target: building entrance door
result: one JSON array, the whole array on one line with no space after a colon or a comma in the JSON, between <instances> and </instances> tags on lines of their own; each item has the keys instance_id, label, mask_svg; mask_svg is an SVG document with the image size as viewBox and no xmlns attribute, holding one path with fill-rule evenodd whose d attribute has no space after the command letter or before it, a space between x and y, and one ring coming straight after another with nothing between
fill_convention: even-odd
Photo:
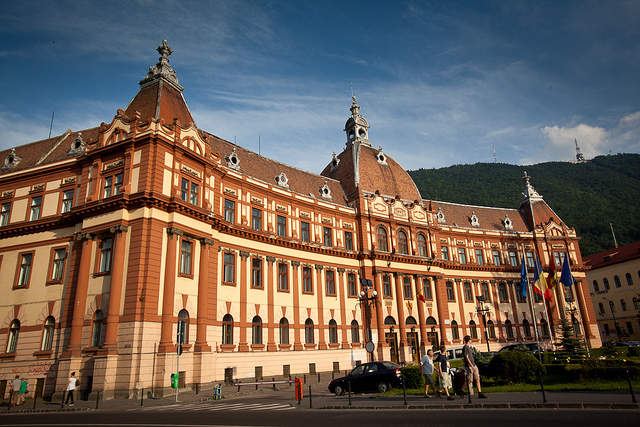
<instances>
[{"instance_id":1,"label":"building entrance door","mask_svg":"<svg viewBox=\"0 0 640 427\"><path fill-rule=\"evenodd\" d=\"M408 332L407 335L407 340L412 352L412 360L415 362L419 362L420 357L419 356L418 334L417 332Z\"/></svg>"},{"instance_id":2,"label":"building entrance door","mask_svg":"<svg viewBox=\"0 0 640 427\"><path fill-rule=\"evenodd\" d=\"M390 348L391 360L391 361L395 363L399 363L398 346L397 340L397 336L395 332L391 333L385 333L385 340L388 344Z\"/></svg>"},{"instance_id":3,"label":"building entrance door","mask_svg":"<svg viewBox=\"0 0 640 427\"><path fill-rule=\"evenodd\" d=\"M439 347L438 332L434 332L428 332L427 334L427 338L429 342L434 349L438 349Z\"/></svg>"}]
</instances>

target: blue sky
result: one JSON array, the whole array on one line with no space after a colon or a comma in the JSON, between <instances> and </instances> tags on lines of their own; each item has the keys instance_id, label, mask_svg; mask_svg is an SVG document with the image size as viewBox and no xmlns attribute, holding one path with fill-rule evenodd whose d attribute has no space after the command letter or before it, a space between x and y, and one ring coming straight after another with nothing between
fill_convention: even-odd
<instances>
[{"instance_id":1,"label":"blue sky","mask_svg":"<svg viewBox=\"0 0 640 427\"><path fill-rule=\"evenodd\" d=\"M52 110L56 111L52 135L110 122L119 107L124 109L139 90L138 82L158 59L156 48L166 38L174 52L170 59L198 127L252 150L266 156L316 173L330 161L332 151L341 152L347 137L343 131L351 103L351 83L363 115L370 123L369 139L408 170L493 161L493 146L500 162L518 164L573 160L575 137L587 158L611 152L640 153L640 1L505 1L183 1L29 1L5 3L0 19L0 150L48 137Z\"/></svg>"}]
</instances>

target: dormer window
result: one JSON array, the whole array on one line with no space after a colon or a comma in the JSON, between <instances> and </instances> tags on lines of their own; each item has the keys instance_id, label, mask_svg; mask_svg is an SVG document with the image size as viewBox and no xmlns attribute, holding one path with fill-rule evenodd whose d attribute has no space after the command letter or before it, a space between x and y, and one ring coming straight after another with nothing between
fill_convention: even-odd
<instances>
[{"instance_id":1,"label":"dormer window","mask_svg":"<svg viewBox=\"0 0 640 427\"><path fill-rule=\"evenodd\" d=\"M320 194L322 198L329 199L331 199L331 191L327 183L328 182L325 182L322 188L319 189Z\"/></svg>"},{"instance_id":2,"label":"dormer window","mask_svg":"<svg viewBox=\"0 0 640 427\"><path fill-rule=\"evenodd\" d=\"M336 154L335 151L334 151L332 155L331 165L331 169L329 170L332 172L337 168L340 161L340 159L338 159Z\"/></svg>"},{"instance_id":3,"label":"dormer window","mask_svg":"<svg viewBox=\"0 0 640 427\"><path fill-rule=\"evenodd\" d=\"M235 170L240 170L239 163L240 161L235 148L234 148L232 153L229 155L225 156L225 160L227 164L227 168L228 167Z\"/></svg>"},{"instance_id":4,"label":"dormer window","mask_svg":"<svg viewBox=\"0 0 640 427\"><path fill-rule=\"evenodd\" d=\"M287 175L283 172L274 178L278 186L282 188L289 189L288 180Z\"/></svg>"},{"instance_id":5,"label":"dormer window","mask_svg":"<svg viewBox=\"0 0 640 427\"><path fill-rule=\"evenodd\" d=\"M476 212L472 212L472 216L470 217L470 221L471 225L475 227L479 227L480 225L477 217L475 213Z\"/></svg>"},{"instance_id":6,"label":"dormer window","mask_svg":"<svg viewBox=\"0 0 640 427\"><path fill-rule=\"evenodd\" d=\"M2 169L6 170L7 169L12 169L16 167L20 162L22 159L21 157L17 156L15 152L15 148L12 148L10 154L5 158L4 165Z\"/></svg>"},{"instance_id":7,"label":"dormer window","mask_svg":"<svg viewBox=\"0 0 640 427\"><path fill-rule=\"evenodd\" d=\"M86 151L86 143L82 140L82 135L79 131L78 134L74 141L73 141L67 154L68 156L72 156L80 154Z\"/></svg>"},{"instance_id":8,"label":"dormer window","mask_svg":"<svg viewBox=\"0 0 640 427\"><path fill-rule=\"evenodd\" d=\"M387 165L386 158L386 157L382 151L382 149L380 146L378 152L375 156L377 160L378 163L382 165Z\"/></svg>"},{"instance_id":9,"label":"dormer window","mask_svg":"<svg viewBox=\"0 0 640 427\"><path fill-rule=\"evenodd\" d=\"M505 219L503 221L504 227L507 229L513 229L513 225L512 222L508 216L509 215L505 215Z\"/></svg>"},{"instance_id":10,"label":"dormer window","mask_svg":"<svg viewBox=\"0 0 640 427\"><path fill-rule=\"evenodd\" d=\"M443 213L441 208L439 206L438 211L436 215L437 219L437 221L440 223L446 223L446 221L444 213Z\"/></svg>"}]
</instances>

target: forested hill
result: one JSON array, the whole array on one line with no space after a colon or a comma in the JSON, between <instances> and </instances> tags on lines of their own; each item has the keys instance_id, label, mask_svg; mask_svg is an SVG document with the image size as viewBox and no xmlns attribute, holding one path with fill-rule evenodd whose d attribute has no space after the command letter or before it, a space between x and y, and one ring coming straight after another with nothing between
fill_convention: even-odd
<instances>
[{"instance_id":1,"label":"forested hill","mask_svg":"<svg viewBox=\"0 0 640 427\"><path fill-rule=\"evenodd\" d=\"M472 165L458 165L437 169L422 169L408 172L416 184L424 199L493 207L518 208L521 195L524 190L523 177L525 170L531 178L531 184L547 203L569 227L574 227L581 238L580 246L583 257L614 247L610 224L612 222L619 247L640 240L640 154L620 154L610 156L599 156L585 163L552 162L526 166L495 163L480 163Z\"/></svg>"}]
</instances>

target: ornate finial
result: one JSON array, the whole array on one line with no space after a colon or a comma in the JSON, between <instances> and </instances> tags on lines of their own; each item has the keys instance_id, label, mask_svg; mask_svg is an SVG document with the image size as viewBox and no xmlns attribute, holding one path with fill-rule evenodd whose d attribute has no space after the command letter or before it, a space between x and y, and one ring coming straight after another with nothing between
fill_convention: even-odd
<instances>
[{"instance_id":1,"label":"ornate finial","mask_svg":"<svg viewBox=\"0 0 640 427\"><path fill-rule=\"evenodd\" d=\"M172 54L173 52L171 48L172 47L169 47L166 39L164 39L162 43L162 45L157 47L157 51L162 55L159 59L159 60L164 63L168 62L168 56Z\"/></svg>"},{"instance_id":2,"label":"ornate finial","mask_svg":"<svg viewBox=\"0 0 640 427\"><path fill-rule=\"evenodd\" d=\"M166 38L160 46L156 47L161 56L158 63L150 68L144 80L140 81L140 85L143 87L147 85L151 84L161 78L170 84L179 91L183 91L183 87L179 85L176 74L169 64L168 56L172 54L173 50L168 46Z\"/></svg>"},{"instance_id":3,"label":"ornate finial","mask_svg":"<svg viewBox=\"0 0 640 427\"><path fill-rule=\"evenodd\" d=\"M534 188L530 183L530 178L526 171L525 170L522 180L526 181L525 182L525 192L521 193L523 197L522 200L529 199L530 201L535 199L536 200L542 200L542 196L539 195Z\"/></svg>"}]
</instances>

